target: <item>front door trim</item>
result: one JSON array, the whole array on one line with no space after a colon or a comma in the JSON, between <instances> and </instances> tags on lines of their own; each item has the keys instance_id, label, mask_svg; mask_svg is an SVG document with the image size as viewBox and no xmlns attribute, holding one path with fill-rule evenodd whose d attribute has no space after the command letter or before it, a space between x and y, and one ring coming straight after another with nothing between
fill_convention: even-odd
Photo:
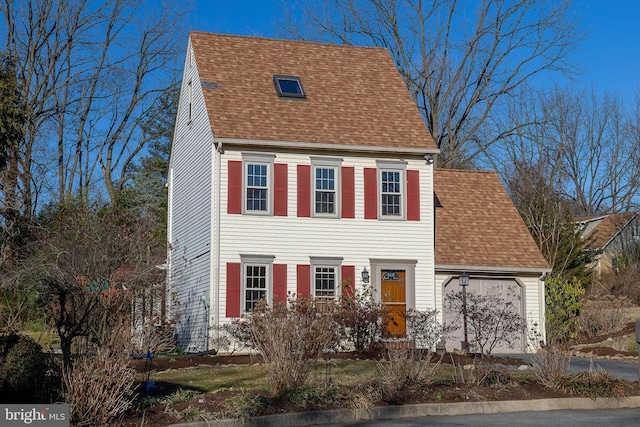
<instances>
[{"instance_id":1,"label":"front door trim","mask_svg":"<svg viewBox=\"0 0 640 427\"><path fill-rule=\"evenodd\" d=\"M405 270L406 301L406 309L415 309L415 272L417 260L405 259L370 259L371 275L371 286L375 293L375 302L382 302L381 277L383 270Z\"/></svg>"}]
</instances>

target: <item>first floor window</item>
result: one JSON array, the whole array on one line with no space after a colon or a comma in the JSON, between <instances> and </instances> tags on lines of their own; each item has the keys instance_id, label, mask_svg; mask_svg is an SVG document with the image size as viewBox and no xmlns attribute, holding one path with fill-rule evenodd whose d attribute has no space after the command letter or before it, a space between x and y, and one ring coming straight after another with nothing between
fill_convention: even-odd
<instances>
[{"instance_id":1,"label":"first floor window","mask_svg":"<svg viewBox=\"0 0 640 427\"><path fill-rule=\"evenodd\" d=\"M337 267L333 266L314 266L314 295L316 299L328 301L336 299L336 291L338 278Z\"/></svg>"},{"instance_id":2,"label":"first floor window","mask_svg":"<svg viewBox=\"0 0 640 427\"><path fill-rule=\"evenodd\" d=\"M268 279L268 265L255 265L247 264L245 267L245 288L244 292L245 306L245 311L249 311L255 308L260 301L267 299Z\"/></svg>"}]
</instances>

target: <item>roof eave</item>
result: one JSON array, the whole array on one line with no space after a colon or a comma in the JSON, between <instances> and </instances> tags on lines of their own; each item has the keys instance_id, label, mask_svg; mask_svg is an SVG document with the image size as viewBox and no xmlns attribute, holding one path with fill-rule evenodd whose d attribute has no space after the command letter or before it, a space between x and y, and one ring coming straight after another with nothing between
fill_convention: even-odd
<instances>
[{"instance_id":1,"label":"roof eave","mask_svg":"<svg viewBox=\"0 0 640 427\"><path fill-rule=\"evenodd\" d=\"M629 220L620 227L616 232L606 243L606 244L599 249L604 249L610 245L622 232L638 215L638 213L635 213L635 214L631 216Z\"/></svg>"},{"instance_id":2,"label":"roof eave","mask_svg":"<svg viewBox=\"0 0 640 427\"><path fill-rule=\"evenodd\" d=\"M448 264L436 264L435 266L436 274L438 271L459 272L490 273L514 274L512 275L523 274L540 274L551 273L552 269L547 267L530 267L500 266L461 265Z\"/></svg>"},{"instance_id":3,"label":"roof eave","mask_svg":"<svg viewBox=\"0 0 640 427\"><path fill-rule=\"evenodd\" d=\"M213 137L215 142L227 145L246 147L275 148L294 148L304 150L329 150L349 152L368 153L388 153L418 155L423 155L428 154L437 156L441 151L436 148L391 147L369 146L315 142L278 141L270 140L262 140Z\"/></svg>"}]
</instances>

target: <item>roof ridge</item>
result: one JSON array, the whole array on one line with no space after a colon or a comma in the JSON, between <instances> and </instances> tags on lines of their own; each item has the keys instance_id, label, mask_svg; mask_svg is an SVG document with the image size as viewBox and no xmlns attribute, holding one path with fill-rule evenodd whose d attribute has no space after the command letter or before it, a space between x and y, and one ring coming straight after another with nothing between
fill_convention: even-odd
<instances>
[{"instance_id":1,"label":"roof ridge","mask_svg":"<svg viewBox=\"0 0 640 427\"><path fill-rule=\"evenodd\" d=\"M463 169L441 168L435 168L436 171L457 172L455 173L472 173L493 174L497 174L497 171L493 170L481 170Z\"/></svg>"},{"instance_id":2,"label":"roof ridge","mask_svg":"<svg viewBox=\"0 0 640 427\"><path fill-rule=\"evenodd\" d=\"M235 38L250 39L271 41L289 43L331 46L335 47L368 49L389 51L387 48L376 46L342 44L329 42L305 40L301 39L300 40L294 39L287 39L274 37L260 36L246 35L223 33L210 32L198 30L189 30L189 35L194 34L199 34L211 36L217 36Z\"/></svg>"}]
</instances>

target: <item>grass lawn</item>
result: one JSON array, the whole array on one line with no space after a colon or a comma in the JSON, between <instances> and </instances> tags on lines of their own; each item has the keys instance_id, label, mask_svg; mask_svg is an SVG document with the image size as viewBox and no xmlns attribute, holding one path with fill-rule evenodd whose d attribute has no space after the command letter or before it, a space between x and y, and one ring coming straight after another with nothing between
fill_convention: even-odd
<instances>
[{"instance_id":1,"label":"grass lawn","mask_svg":"<svg viewBox=\"0 0 640 427\"><path fill-rule=\"evenodd\" d=\"M191 388L196 388L204 392L211 392L225 390L268 390L267 374L264 365L225 365L216 367L200 366L186 369L151 372L150 381L161 381L168 382ZM362 383L377 377L377 362L369 360L340 360L327 362L318 362L310 378L310 382L316 384L323 384L331 379L332 384L350 386ZM139 374L139 380L146 380L146 376Z\"/></svg>"}]
</instances>

